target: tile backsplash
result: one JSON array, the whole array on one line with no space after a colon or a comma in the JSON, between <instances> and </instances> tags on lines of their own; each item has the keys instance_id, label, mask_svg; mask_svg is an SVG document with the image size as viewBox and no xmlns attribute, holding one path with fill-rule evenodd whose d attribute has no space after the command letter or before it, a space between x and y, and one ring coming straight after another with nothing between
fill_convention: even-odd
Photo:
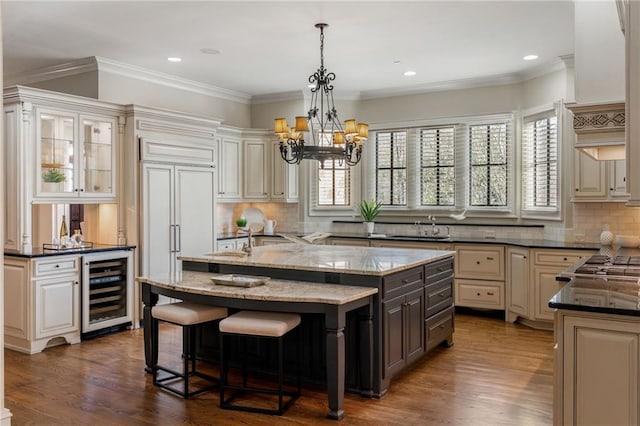
<instances>
[{"instance_id":1,"label":"tile backsplash","mask_svg":"<svg viewBox=\"0 0 640 426\"><path fill-rule=\"evenodd\" d=\"M236 219L240 217L245 209L251 207L260 209L264 213L265 219L274 219L277 221L276 232L296 232L298 223L298 204L276 203L216 203L216 233L227 233L236 231Z\"/></svg>"},{"instance_id":2,"label":"tile backsplash","mask_svg":"<svg viewBox=\"0 0 640 426\"><path fill-rule=\"evenodd\" d=\"M615 235L640 235L640 208L628 207L623 203L574 203L574 217L573 240L580 240L584 234L584 240L590 242L597 242L605 224L609 224L611 232Z\"/></svg>"}]
</instances>

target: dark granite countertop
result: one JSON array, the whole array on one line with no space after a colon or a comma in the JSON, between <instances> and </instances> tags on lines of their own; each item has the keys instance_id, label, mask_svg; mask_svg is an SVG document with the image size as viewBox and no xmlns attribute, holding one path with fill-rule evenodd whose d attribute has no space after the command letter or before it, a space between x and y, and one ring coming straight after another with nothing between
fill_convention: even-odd
<instances>
[{"instance_id":1,"label":"dark granite countertop","mask_svg":"<svg viewBox=\"0 0 640 426\"><path fill-rule=\"evenodd\" d=\"M78 254L123 250L129 250L137 248L133 245L117 245L93 244L93 247L56 250L46 250L41 247L33 248L32 253L25 253L19 250L9 250L5 249L4 254L8 256L27 258L32 258Z\"/></svg>"},{"instance_id":2,"label":"dark granite countertop","mask_svg":"<svg viewBox=\"0 0 640 426\"><path fill-rule=\"evenodd\" d=\"M640 316L640 279L636 277L613 277L595 276L593 277L575 277L556 294L549 302L549 307L557 309L635 316Z\"/></svg>"},{"instance_id":3,"label":"dark granite countertop","mask_svg":"<svg viewBox=\"0 0 640 426\"><path fill-rule=\"evenodd\" d=\"M458 243L481 244L493 244L518 246L530 248L550 248L565 249L588 250L592 251L602 249L599 243L577 243L549 240L527 239L512 239L498 238L494 239L478 238L468 238L453 236L447 239L434 240L422 238L415 236L378 236L368 237L363 233L332 233L330 237L376 240L397 241L418 242L441 243ZM227 234L219 234L216 239L220 240L247 237L247 234L225 233ZM270 237L278 237L279 234L269 235L258 233L252 236L259 237L263 236ZM292 233L292 235L302 236L300 234Z\"/></svg>"}]
</instances>

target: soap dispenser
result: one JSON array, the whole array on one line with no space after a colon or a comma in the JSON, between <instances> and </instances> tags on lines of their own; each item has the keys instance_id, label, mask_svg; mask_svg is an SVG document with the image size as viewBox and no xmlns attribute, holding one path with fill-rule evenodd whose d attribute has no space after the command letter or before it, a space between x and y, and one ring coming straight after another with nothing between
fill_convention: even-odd
<instances>
[{"instance_id":1,"label":"soap dispenser","mask_svg":"<svg viewBox=\"0 0 640 426\"><path fill-rule=\"evenodd\" d=\"M608 224L603 225L603 230L600 235L600 241L601 245L605 246L609 246L613 244L615 238L614 234L610 231L610 228Z\"/></svg>"}]
</instances>

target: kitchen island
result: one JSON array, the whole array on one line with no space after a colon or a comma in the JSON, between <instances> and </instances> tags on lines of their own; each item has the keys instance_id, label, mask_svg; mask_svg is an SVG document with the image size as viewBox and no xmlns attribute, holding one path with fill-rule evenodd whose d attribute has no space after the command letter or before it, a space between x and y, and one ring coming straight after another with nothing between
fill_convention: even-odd
<instances>
[{"instance_id":1,"label":"kitchen island","mask_svg":"<svg viewBox=\"0 0 640 426\"><path fill-rule=\"evenodd\" d=\"M250 256L243 257L225 256L183 257L183 269L220 273L235 273L267 276L281 279L377 288L378 292L373 298L373 396L380 397L386 393L390 379L402 369L421 357L424 353L443 341L452 344L453 322L453 251L425 250L374 247L359 247L294 244L254 247ZM346 341L347 348L357 346L354 342ZM358 336L353 331L350 336Z\"/></svg>"},{"instance_id":2,"label":"kitchen island","mask_svg":"<svg viewBox=\"0 0 640 426\"><path fill-rule=\"evenodd\" d=\"M450 346L453 342L453 251L384 248L371 248L324 246L294 244L254 247L250 256L242 257L215 255L199 257L183 257L183 275L179 285L149 277L141 279L145 309L145 331L147 362L149 367L149 321L151 308L157 301L158 294L219 305L237 309L258 309L279 310L309 314L303 321L304 333L308 338L302 349L309 354L309 371L326 371L325 379L329 395L329 418L342 419L342 396L345 386L366 396L380 397L386 394L390 379L405 367L420 358L429 350L443 342ZM366 303L353 301L342 305L330 305L326 301L296 300L306 292L286 296L294 299L285 300L285 292L275 299L259 292L269 292L267 286L276 285L298 280L300 286L313 285L314 292L325 288L330 295L342 287L366 292ZM205 281L215 275L232 273L272 277L265 289L216 289L216 295L203 293L193 285L194 272L204 273ZM219 286L207 283L208 292ZM315 327L319 315L321 328ZM318 348L326 348L319 355Z\"/></svg>"}]
</instances>

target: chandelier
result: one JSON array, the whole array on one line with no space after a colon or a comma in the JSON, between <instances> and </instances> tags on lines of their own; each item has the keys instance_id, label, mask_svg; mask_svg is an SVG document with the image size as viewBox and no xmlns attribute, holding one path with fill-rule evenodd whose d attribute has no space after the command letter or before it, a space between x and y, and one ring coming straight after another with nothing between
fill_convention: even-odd
<instances>
[{"instance_id":1,"label":"chandelier","mask_svg":"<svg viewBox=\"0 0 640 426\"><path fill-rule=\"evenodd\" d=\"M308 78L311 95L311 107L306 116L296 116L295 121L295 127L288 127L286 118L275 118L274 131L280 142L280 152L284 161L291 164L299 164L302 159L311 159L318 160L323 167L325 160L335 160L345 163L350 166L356 165L360 160L362 155L363 143L368 137L368 125L363 123L356 123L355 119L346 120L343 127L338 117L333 98L333 82L336 76L324 67L324 29L329 24L319 23L314 26L320 29L320 68ZM304 138L304 132L311 132L312 144L306 144Z\"/></svg>"}]
</instances>

